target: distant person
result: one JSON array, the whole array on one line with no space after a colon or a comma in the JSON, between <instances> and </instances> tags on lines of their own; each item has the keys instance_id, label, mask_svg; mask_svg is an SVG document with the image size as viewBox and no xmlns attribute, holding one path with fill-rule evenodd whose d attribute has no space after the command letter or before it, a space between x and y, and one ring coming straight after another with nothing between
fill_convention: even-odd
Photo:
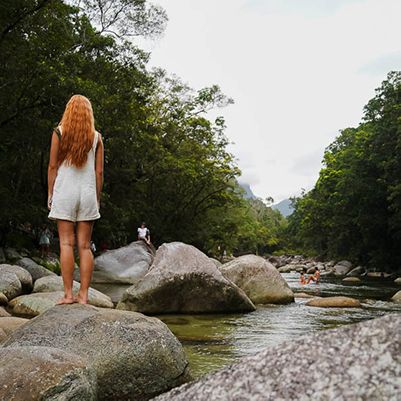
<instances>
[{"instance_id":1,"label":"distant person","mask_svg":"<svg viewBox=\"0 0 401 401\"><path fill-rule=\"evenodd\" d=\"M320 279L320 271L318 267L315 268L315 273L311 276L308 279L307 284L308 284L312 281L318 284Z\"/></svg>"},{"instance_id":2,"label":"distant person","mask_svg":"<svg viewBox=\"0 0 401 401\"><path fill-rule=\"evenodd\" d=\"M138 240L142 240L143 241L148 245L152 244L151 243L150 238L150 230L146 227L146 223L144 221L139 228L137 230L138 236Z\"/></svg>"},{"instance_id":3,"label":"distant person","mask_svg":"<svg viewBox=\"0 0 401 401\"><path fill-rule=\"evenodd\" d=\"M41 251L41 257L43 258L47 258L49 253L50 245L51 233L47 225L46 224L42 226L42 231L41 229L39 240L39 244Z\"/></svg>"},{"instance_id":4,"label":"distant person","mask_svg":"<svg viewBox=\"0 0 401 401\"><path fill-rule=\"evenodd\" d=\"M303 269L300 273L300 284L302 285L307 284L307 281L305 276L305 272Z\"/></svg>"},{"instance_id":5,"label":"distant person","mask_svg":"<svg viewBox=\"0 0 401 401\"><path fill-rule=\"evenodd\" d=\"M86 97L74 94L68 102L59 125L54 131L52 135L48 173L48 198L49 218L57 221L60 244L60 255L61 269L64 286L64 297L59 300L57 304L70 304L77 302L84 304L88 303L88 291L93 269L93 255L91 249L91 238L94 221L100 218L100 196L103 184L103 143L101 135L95 130L93 112L91 103ZM78 247L80 266L80 288L76 299L73 295L74 247L76 242Z\"/></svg>"}]
</instances>

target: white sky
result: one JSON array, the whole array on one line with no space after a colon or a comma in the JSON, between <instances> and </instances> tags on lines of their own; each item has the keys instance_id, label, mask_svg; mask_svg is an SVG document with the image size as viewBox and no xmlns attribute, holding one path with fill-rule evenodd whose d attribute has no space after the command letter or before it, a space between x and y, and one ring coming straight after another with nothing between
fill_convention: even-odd
<instances>
[{"instance_id":1,"label":"white sky","mask_svg":"<svg viewBox=\"0 0 401 401\"><path fill-rule=\"evenodd\" d=\"M235 104L219 111L226 118L228 138L235 143L229 148L236 156L243 175L241 180L250 184L255 194L263 198L271 195L276 202L300 192L301 188L311 189L317 178L324 150L337 135L339 129L359 124L363 107L389 71L401 69L401 0L157 0L168 12L169 22L163 38L145 45L152 53L150 65L161 67L177 75L196 89L214 84L219 84L224 93L234 99Z\"/></svg>"}]
</instances>

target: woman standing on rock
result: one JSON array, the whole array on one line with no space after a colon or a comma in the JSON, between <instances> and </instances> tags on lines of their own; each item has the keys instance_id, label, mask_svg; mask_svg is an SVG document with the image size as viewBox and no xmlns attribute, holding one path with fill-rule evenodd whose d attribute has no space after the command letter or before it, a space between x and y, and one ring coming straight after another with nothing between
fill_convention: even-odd
<instances>
[{"instance_id":1,"label":"woman standing on rock","mask_svg":"<svg viewBox=\"0 0 401 401\"><path fill-rule=\"evenodd\" d=\"M91 103L86 97L74 94L67 104L60 123L52 135L48 173L48 198L49 218L57 221L60 244L60 259L64 288L64 296L57 304L88 303L88 289L90 284L93 268L93 255L91 251L91 238L94 220L99 219L100 196L103 184L103 169L104 151L101 135L95 130L93 113ZM77 242L80 262L80 288L77 298L73 297L74 247Z\"/></svg>"}]
</instances>

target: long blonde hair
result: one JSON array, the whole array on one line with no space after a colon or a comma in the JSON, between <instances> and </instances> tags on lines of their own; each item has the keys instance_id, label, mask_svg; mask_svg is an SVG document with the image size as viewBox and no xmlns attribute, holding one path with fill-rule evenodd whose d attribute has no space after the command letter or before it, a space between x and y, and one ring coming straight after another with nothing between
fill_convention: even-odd
<instances>
[{"instance_id":1,"label":"long blonde hair","mask_svg":"<svg viewBox=\"0 0 401 401\"><path fill-rule=\"evenodd\" d=\"M91 103L85 96L79 95L75 95L70 98L67 104L63 115L60 124L62 128L62 141L61 139L58 155L58 160L60 164L65 161L69 164L78 167L82 167L86 162L88 154L93 144L95 132L94 117Z\"/></svg>"}]
</instances>

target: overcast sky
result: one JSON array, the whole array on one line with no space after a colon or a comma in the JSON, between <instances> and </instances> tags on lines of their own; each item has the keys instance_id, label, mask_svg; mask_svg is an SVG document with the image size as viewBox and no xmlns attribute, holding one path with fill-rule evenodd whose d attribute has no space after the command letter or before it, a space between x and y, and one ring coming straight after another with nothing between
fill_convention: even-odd
<instances>
[{"instance_id":1,"label":"overcast sky","mask_svg":"<svg viewBox=\"0 0 401 401\"><path fill-rule=\"evenodd\" d=\"M338 134L339 129L357 125L361 118L363 107L389 71L401 69L401 0L157 0L168 12L169 22L164 37L146 45L152 53L151 65L161 67L179 76L191 86L197 89L217 83L223 92L234 99L235 104L218 112L226 117L228 138L234 143L230 149L235 155L243 173L241 180L250 184L255 194L263 199L270 195L277 201L299 193L301 188L310 189L317 178L324 150Z\"/></svg>"}]
</instances>

